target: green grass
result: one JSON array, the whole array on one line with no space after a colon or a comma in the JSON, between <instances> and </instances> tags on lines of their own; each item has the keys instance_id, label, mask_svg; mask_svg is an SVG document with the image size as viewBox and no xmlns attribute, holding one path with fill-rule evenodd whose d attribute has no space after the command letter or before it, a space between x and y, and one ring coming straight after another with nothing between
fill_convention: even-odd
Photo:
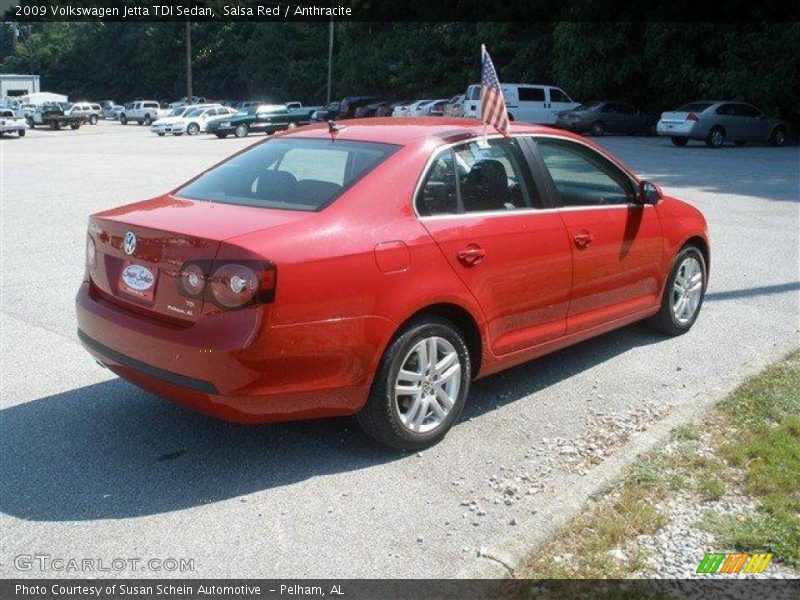
<instances>
[{"instance_id":1,"label":"green grass","mask_svg":"<svg viewBox=\"0 0 800 600\"><path fill-rule=\"evenodd\" d=\"M729 463L743 469L745 473L745 491L758 499L760 505L757 514L709 520L708 526L725 542L740 550L751 552L772 552L783 562L800 566L800 353L795 353L786 360L769 368L740 387L720 404L719 409L729 424L725 441L721 446L721 453Z\"/></svg>"},{"instance_id":2,"label":"green grass","mask_svg":"<svg viewBox=\"0 0 800 600\"><path fill-rule=\"evenodd\" d=\"M515 575L519 578L586 578L625 577L645 569L645 557L631 541L638 535L655 533L667 519L654 506L668 494L682 490L689 491L701 500L713 501L734 490L745 493L757 500L758 510L749 514L723 515L711 512L700 525L715 535L721 549L773 553L776 561L800 566L800 351L746 381L699 422L678 427L671 433L675 447L672 452L654 451L637 460L619 485L585 513L575 519L557 536L527 560ZM629 560L620 565L607 552L622 546ZM556 563L554 556L572 554L572 560Z\"/></svg>"}]
</instances>

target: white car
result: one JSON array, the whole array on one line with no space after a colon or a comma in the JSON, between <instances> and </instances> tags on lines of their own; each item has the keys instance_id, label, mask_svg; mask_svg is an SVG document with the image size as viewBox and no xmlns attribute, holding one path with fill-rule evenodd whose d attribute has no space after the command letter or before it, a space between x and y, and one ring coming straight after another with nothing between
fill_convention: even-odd
<instances>
[{"instance_id":1,"label":"white car","mask_svg":"<svg viewBox=\"0 0 800 600\"><path fill-rule=\"evenodd\" d=\"M392 116L395 117L418 116L422 116L425 112L418 112L421 106L432 102L434 101L430 99L416 101L407 105L398 106L393 109Z\"/></svg>"},{"instance_id":2,"label":"white car","mask_svg":"<svg viewBox=\"0 0 800 600\"><path fill-rule=\"evenodd\" d=\"M500 84L505 100L509 119L531 123L551 125L555 124L559 112L571 110L579 106L579 102L574 102L562 89L553 86L532 84ZM463 116L469 118L480 118L480 85L475 84L468 87L465 96Z\"/></svg>"},{"instance_id":3,"label":"white car","mask_svg":"<svg viewBox=\"0 0 800 600\"><path fill-rule=\"evenodd\" d=\"M27 125L25 119L17 117L15 113L12 109L0 109L0 135L7 133L16 133L21 137L25 136Z\"/></svg>"},{"instance_id":4,"label":"white car","mask_svg":"<svg viewBox=\"0 0 800 600\"><path fill-rule=\"evenodd\" d=\"M26 119L32 116L36 109L36 105L30 104L21 104L16 108L15 113L18 118Z\"/></svg>"},{"instance_id":5,"label":"white car","mask_svg":"<svg viewBox=\"0 0 800 600\"><path fill-rule=\"evenodd\" d=\"M181 122L182 117L191 111L198 108L208 108L213 107L215 108L221 105L200 104L196 105L179 106L172 109L169 113L153 122L150 127L150 131L160 136L168 134L181 135L185 130L185 126L176 127L177 124Z\"/></svg>"},{"instance_id":6,"label":"white car","mask_svg":"<svg viewBox=\"0 0 800 600\"><path fill-rule=\"evenodd\" d=\"M70 116L79 116L84 117L85 121L93 125L96 125L99 119L104 117L102 109L99 104L84 102L73 103L65 112L65 115Z\"/></svg>"},{"instance_id":7,"label":"white car","mask_svg":"<svg viewBox=\"0 0 800 600\"><path fill-rule=\"evenodd\" d=\"M236 110L225 106L217 105L209 107L197 107L190 110L176 120L171 126L171 132L174 135L181 135L184 133L193 136L206 131L208 122L213 119L230 115L237 114Z\"/></svg>"}]
</instances>

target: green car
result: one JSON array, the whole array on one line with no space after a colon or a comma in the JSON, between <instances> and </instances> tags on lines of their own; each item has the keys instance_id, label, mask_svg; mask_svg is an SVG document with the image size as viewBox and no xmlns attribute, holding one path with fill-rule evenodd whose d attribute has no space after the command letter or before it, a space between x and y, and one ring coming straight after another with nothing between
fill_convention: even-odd
<instances>
[{"instance_id":1,"label":"green car","mask_svg":"<svg viewBox=\"0 0 800 600\"><path fill-rule=\"evenodd\" d=\"M263 132L270 134L280 130L291 129L300 125L308 124L310 120L307 114L298 114L289 110L285 105L278 105L262 104L249 107L235 115L223 117L209 121L207 125L207 132L215 135L220 138L226 138L230 133L240 138L246 136L252 132Z\"/></svg>"}]
</instances>

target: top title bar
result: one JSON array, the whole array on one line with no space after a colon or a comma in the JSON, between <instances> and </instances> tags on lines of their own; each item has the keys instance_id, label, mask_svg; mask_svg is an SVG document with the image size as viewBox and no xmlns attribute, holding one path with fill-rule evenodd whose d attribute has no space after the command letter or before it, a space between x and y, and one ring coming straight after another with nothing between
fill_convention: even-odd
<instances>
[{"instance_id":1,"label":"top title bar","mask_svg":"<svg viewBox=\"0 0 800 600\"><path fill-rule=\"evenodd\" d=\"M617 0L586 0L573 6L549 0L507 0L492 3L480 0L440 1L418 0L350 0L280 2L250 0L188 0L184 1L80 0L0 0L0 12L6 21L31 22L58 21L92 21L103 22L146 21L255 21L269 22L292 21L415 21L419 22L444 21L636 21L644 22L665 21L800 21L800 4L763 1L759 3L731 0L721 5L699 3L685 0L663 3L656 0L644 0L634 3Z\"/></svg>"}]
</instances>

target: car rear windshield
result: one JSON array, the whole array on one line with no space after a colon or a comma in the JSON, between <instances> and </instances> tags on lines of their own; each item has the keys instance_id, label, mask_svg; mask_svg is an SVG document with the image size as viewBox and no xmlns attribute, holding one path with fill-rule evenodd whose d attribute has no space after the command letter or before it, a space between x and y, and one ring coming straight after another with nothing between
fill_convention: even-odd
<instances>
[{"instance_id":1,"label":"car rear windshield","mask_svg":"<svg viewBox=\"0 0 800 600\"><path fill-rule=\"evenodd\" d=\"M210 170L177 192L179 197L230 204L293 210L316 211L325 207L394 152L399 147L381 143L292 138L270 140L240 154Z\"/></svg>"},{"instance_id":2,"label":"car rear windshield","mask_svg":"<svg viewBox=\"0 0 800 600\"><path fill-rule=\"evenodd\" d=\"M696 102L685 105L679 108L676 112L701 112L705 110L710 107L713 103L701 102Z\"/></svg>"}]
</instances>

